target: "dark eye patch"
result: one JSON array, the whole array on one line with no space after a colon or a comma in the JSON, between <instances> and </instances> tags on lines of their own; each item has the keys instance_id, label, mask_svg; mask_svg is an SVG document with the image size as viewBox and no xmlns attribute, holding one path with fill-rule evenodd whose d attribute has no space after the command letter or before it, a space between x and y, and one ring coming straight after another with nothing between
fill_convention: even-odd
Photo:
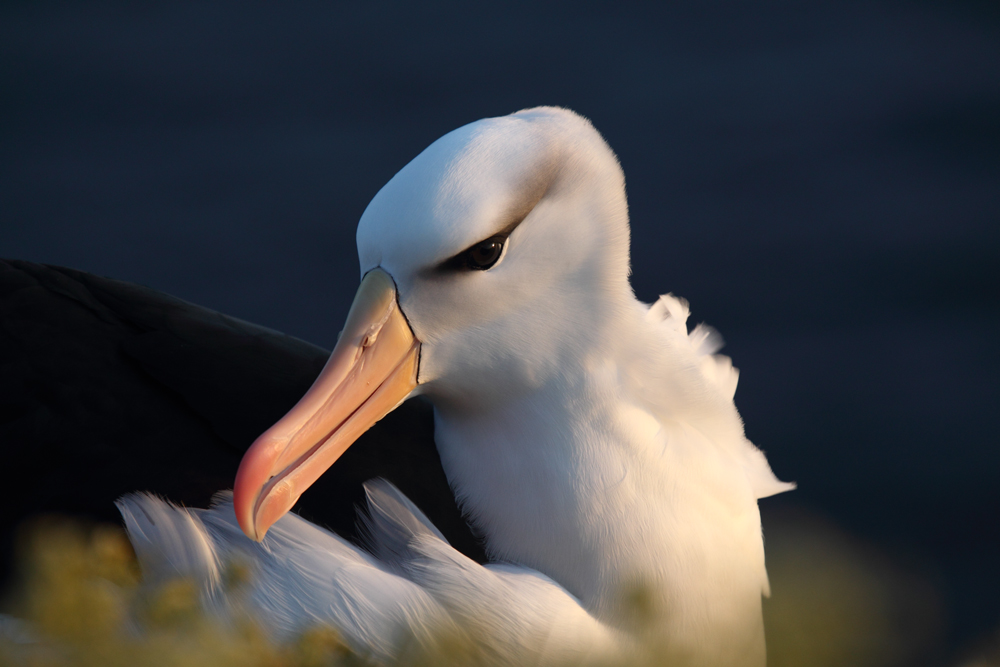
<instances>
[{"instance_id":1,"label":"dark eye patch","mask_svg":"<svg viewBox=\"0 0 1000 667\"><path fill-rule=\"evenodd\" d=\"M464 270L475 270L484 271L489 269L497 263L502 255L504 246L507 241L507 235L495 235L471 246L467 249L442 263L438 268L445 271Z\"/></svg>"},{"instance_id":2,"label":"dark eye patch","mask_svg":"<svg viewBox=\"0 0 1000 667\"><path fill-rule=\"evenodd\" d=\"M501 256L506 238L494 236L475 245L468 249L465 253L466 260L469 268L475 270L486 270L494 266Z\"/></svg>"}]
</instances>

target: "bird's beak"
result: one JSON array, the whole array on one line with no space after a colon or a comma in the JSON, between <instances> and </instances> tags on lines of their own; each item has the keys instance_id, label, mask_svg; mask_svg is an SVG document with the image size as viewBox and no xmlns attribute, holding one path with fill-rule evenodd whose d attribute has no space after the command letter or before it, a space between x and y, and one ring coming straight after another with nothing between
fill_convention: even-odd
<instances>
[{"instance_id":1,"label":"bird's beak","mask_svg":"<svg viewBox=\"0 0 1000 667\"><path fill-rule=\"evenodd\" d=\"M234 509L241 528L252 539L260 541L270 526L291 509L302 493L320 477L362 433L403 401L416 386L420 347L398 305L395 284L385 271L375 268L364 277L349 312L343 332L322 372L302 399L279 421L258 438L247 451L237 473L234 490Z\"/></svg>"}]
</instances>

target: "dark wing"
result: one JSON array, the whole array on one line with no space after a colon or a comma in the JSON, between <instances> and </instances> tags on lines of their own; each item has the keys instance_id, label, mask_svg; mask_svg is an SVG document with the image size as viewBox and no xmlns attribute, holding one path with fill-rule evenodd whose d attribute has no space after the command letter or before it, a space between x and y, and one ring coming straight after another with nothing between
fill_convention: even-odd
<instances>
[{"instance_id":1,"label":"dark wing","mask_svg":"<svg viewBox=\"0 0 1000 667\"><path fill-rule=\"evenodd\" d=\"M6 474L0 492L4 571L8 571L12 537L17 525L31 515L53 512L118 523L120 519L113 500L130 491L150 491L187 506L206 507L215 491L231 488L242 453L260 433L283 415L308 388L324 364L329 352L297 339L183 301L151 289L74 270L19 261L0 261L0 454ZM376 476L388 479L409 496L457 549L480 561L484 553L457 509L434 446L432 410L420 400L409 400L374 426L302 497L295 511L353 540L357 535L356 507L364 504L363 482Z\"/></svg>"}]
</instances>

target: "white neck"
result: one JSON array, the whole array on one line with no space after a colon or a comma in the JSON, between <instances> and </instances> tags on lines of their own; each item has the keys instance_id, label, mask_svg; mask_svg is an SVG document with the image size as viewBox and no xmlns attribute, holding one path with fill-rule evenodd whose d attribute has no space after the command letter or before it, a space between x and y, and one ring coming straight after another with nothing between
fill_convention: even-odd
<instances>
[{"instance_id":1,"label":"white neck","mask_svg":"<svg viewBox=\"0 0 1000 667\"><path fill-rule=\"evenodd\" d=\"M658 636L684 657L698 656L694 664L755 664L764 657L759 595L766 586L759 516L755 498L731 443L716 442L701 429L681 419L664 420L651 414L627 393L618 364L585 359L529 395L473 413L436 405L436 438L444 469L462 506L485 537L490 557L535 568L560 583L600 620L621 625L629 617L629 596L641 588L649 598ZM644 331L649 325L637 321L630 324Z\"/></svg>"}]
</instances>

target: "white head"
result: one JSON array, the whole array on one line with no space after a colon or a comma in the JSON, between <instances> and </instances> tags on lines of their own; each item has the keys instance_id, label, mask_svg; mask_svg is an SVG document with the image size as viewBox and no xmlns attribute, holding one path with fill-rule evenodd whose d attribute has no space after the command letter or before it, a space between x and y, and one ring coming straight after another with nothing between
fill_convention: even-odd
<instances>
[{"instance_id":1,"label":"white head","mask_svg":"<svg viewBox=\"0 0 1000 667\"><path fill-rule=\"evenodd\" d=\"M628 285L629 235L623 173L611 149L587 120L566 109L543 107L471 123L440 138L397 173L374 198L360 219L357 238L362 275L379 266L391 275L397 285L399 304L422 345L419 374L421 391L443 406L499 400L502 394L525 391L545 381L601 335L600 323L609 321L623 294L632 294ZM484 271L471 264L468 257L481 242L492 240L498 245L479 248L478 260L497 260Z\"/></svg>"}]
</instances>

